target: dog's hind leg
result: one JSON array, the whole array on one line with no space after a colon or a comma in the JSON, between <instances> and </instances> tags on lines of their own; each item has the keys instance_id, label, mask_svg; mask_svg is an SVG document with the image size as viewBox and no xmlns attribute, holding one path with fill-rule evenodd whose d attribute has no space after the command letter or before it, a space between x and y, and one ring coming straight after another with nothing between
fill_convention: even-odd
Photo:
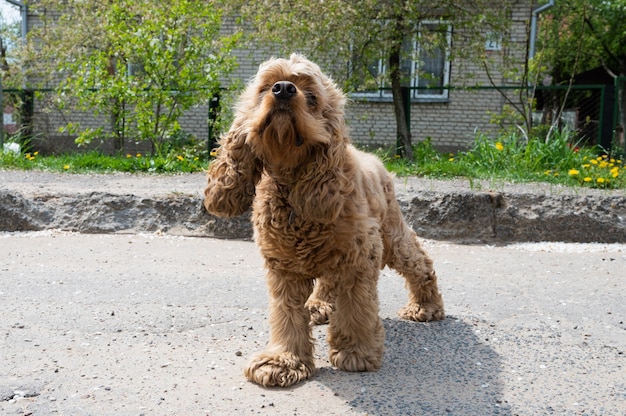
<instances>
[{"instance_id":1,"label":"dog's hind leg","mask_svg":"<svg viewBox=\"0 0 626 416\"><path fill-rule=\"evenodd\" d=\"M433 266L433 262L418 242L416 234L405 222L397 205L391 205L384 227L385 248L387 252L385 257L388 266L394 269L405 278L406 287L409 292L409 303L398 312L400 318L415 321L428 321L444 319L445 315L443 300L438 288L436 274Z\"/></svg>"},{"instance_id":2,"label":"dog's hind leg","mask_svg":"<svg viewBox=\"0 0 626 416\"><path fill-rule=\"evenodd\" d=\"M245 370L245 375L247 379L267 387L274 386L287 387L310 377L314 373L313 341L309 324L309 312L304 305L312 290L312 281L270 270L267 274L267 280L270 298L269 318L270 330L270 340L266 349L253 357Z\"/></svg>"},{"instance_id":3,"label":"dog's hind leg","mask_svg":"<svg viewBox=\"0 0 626 416\"><path fill-rule=\"evenodd\" d=\"M336 297L336 286L332 280L320 278L322 279L316 279L313 291L305 306L307 307L310 313L310 323L313 325L319 325L328 323L330 316L335 309L334 305Z\"/></svg>"}]
</instances>

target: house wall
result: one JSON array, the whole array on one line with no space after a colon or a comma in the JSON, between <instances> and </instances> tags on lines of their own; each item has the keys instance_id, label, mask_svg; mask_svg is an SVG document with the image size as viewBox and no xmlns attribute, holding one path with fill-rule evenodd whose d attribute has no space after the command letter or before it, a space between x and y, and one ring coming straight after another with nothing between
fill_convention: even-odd
<instances>
[{"instance_id":1,"label":"house wall","mask_svg":"<svg viewBox=\"0 0 626 416\"><path fill-rule=\"evenodd\" d=\"M451 89L448 98L445 102L411 102L410 126L413 144L430 138L435 147L444 152L454 152L466 149L473 144L477 132L494 133L498 127L490 122L493 115L500 113L506 101L503 95L494 88L488 87L491 83L483 68L468 62L452 62L450 84L458 86L463 84L464 74L471 73L473 77L470 84L485 86L484 89L473 90ZM392 104L388 102L367 101L355 99L347 106L347 121L351 129L353 141L369 147L396 146L396 124ZM509 63L522 68L526 58L526 48L528 24L530 16L530 2L522 0L514 4L511 11L512 24L510 47L502 51L484 51L488 55L499 60L497 55L504 54ZM499 85L507 85L507 80L499 74L492 74L493 81ZM505 90L504 93L515 99L513 90Z\"/></svg>"},{"instance_id":2,"label":"house wall","mask_svg":"<svg viewBox=\"0 0 626 416\"><path fill-rule=\"evenodd\" d=\"M498 112L502 104L502 99L496 91L450 91L450 101L443 103L412 103L410 116L412 140L414 144L429 139L438 150L446 152L454 152L466 149L473 143L476 132L490 132L494 130L494 126L489 122L491 117L489 111ZM354 102L347 107L347 122L350 128L353 141L361 145L369 147L396 147L396 121L392 106L388 103L364 102Z\"/></svg>"},{"instance_id":3,"label":"house wall","mask_svg":"<svg viewBox=\"0 0 626 416\"><path fill-rule=\"evenodd\" d=\"M504 103L503 97L496 90L481 90L471 91L454 89L449 92L448 100L441 102L411 102L411 130L414 143L428 139L440 150L453 152L467 148L473 143L476 131L487 132L493 131L494 126L489 122L492 114L500 112ZM396 142L396 124L391 101L379 102L350 97L346 110L346 120L351 132L352 141L362 146L375 147L394 147ZM59 132L59 128L70 122L80 123L82 127L98 128L103 125L108 132L109 121L106 116L72 110L63 112L55 108L52 93L46 97L35 100L34 134L65 146L73 140L72 136ZM225 87L236 85L243 86L254 76L260 63L275 54L268 47L234 51L239 65L231 75L221 80ZM188 111L180 120L183 130L201 140L208 140L208 104L200 104ZM526 49L519 46L526 42L526 31L530 14L528 1L520 1L514 5L512 16L513 21L512 40L519 45L506 53L516 50L521 65L525 56L518 54ZM459 86L461 79L460 74L471 72L477 76L471 81L484 85L489 84L483 69L464 62L462 68L458 62L452 62L450 83ZM234 98L231 92L223 91L222 103L227 106L232 105ZM96 145L107 152L112 146L104 142ZM223 30L230 31L234 22L227 22ZM36 24L37 16L32 16L32 24ZM54 146L50 146L52 150L58 150ZM131 148L135 143L128 143ZM500 78L502 84L506 81Z\"/></svg>"}]
</instances>

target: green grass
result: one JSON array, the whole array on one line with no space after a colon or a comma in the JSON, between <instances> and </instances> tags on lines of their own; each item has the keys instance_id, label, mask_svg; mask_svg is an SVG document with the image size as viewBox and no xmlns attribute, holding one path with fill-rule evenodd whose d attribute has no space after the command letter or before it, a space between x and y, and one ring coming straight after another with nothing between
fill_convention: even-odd
<instances>
[{"instance_id":1,"label":"green grass","mask_svg":"<svg viewBox=\"0 0 626 416\"><path fill-rule=\"evenodd\" d=\"M42 156L37 153L16 154L9 152L0 154L0 168L7 168L27 170L40 170L54 172L85 173L137 172L160 173L197 172L207 169L206 156L191 154L183 150L169 152L167 156L161 157L138 153L121 156L109 156L96 152L92 152L77 154L69 154L50 156Z\"/></svg>"},{"instance_id":2,"label":"green grass","mask_svg":"<svg viewBox=\"0 0 626 416\"><path fill-rule=\"evenodd\" d=\"M626 172L623 161L619 158L602 152L597 147L583 147L571 142L572 135L567 133L552 135L549 140L535 138L525 139L512 134L500 137L496 141L483 135L478 135L471 149L454 155L438 153L428 139L415 146L415 160L411 162L403 159L398 159L379 152L385 163L387 169L401 176L411 175L438 178L464 177L470 179L482 179L513 182L544 182L574 186L599 188L626 189Z\"/></svg>"},{"instance_id":3,"label":"green grass","mask_svg":"<svg viewBox=\"0 0 626 416\"><path fill-rule=\"evenodd\" d=\"M494 140L484 135L477 136L470 150L453 155L438 152L427 139L414 147L415 161L410 161L396 158L382 151L376 152L388 169L400 176L423 176L441 179L462 177L471 180L486 180L506 182L544 182L579 187L626 189L626 172L623 161L619 157L606 154L597 148L580 146L572 139L573 135L566 132L551 135L550 139L528 138L513 134L503 135ZM0 153L0 168L76 173L142 172L159 173L200 172L207 168L207 150L201 146L194 145L169 150L165 156L159 157L142 154L131 154L115 157L94 152L44 157L36 153L16 154L10 152Z\"/></svg>"}]
</instances>

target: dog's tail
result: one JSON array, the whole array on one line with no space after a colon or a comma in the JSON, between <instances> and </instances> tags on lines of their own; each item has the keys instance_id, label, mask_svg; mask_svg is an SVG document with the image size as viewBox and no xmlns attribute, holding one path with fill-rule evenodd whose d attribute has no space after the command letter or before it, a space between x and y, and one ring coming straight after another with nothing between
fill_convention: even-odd
<instances>
[{"instance_id":1,"label":"dog's tail","mask_svg":"<svg viewBox=\"0 0 626 416\"><path fill-rule=\"evenodd\" d=\"M211 164L208 171L208 184L204 192L204 205L209 213L222 217L229 217L242 214L250 208L255 195L255 188L261 177L262 167L261 163L252 153L249 146L246 142L247 133L244 128L236 123L231 128L227 135L221 139L217 157Z\"/></svg>"}]
</instances>

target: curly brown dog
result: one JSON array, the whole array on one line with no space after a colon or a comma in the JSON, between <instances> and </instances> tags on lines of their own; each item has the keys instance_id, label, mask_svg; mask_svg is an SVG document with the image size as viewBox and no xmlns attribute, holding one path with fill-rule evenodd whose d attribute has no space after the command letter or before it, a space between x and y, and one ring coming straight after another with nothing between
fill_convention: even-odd
<instances>
[{"instance_id":1,"label":"curly brown dog","mask_svg":"<svg viewBox=\"0 0 626 416\"><path fill-rule=\"evenodd\" d=\"M415 234L404 221L394 193L393 179L377 158L357 150L351 145L344 119L345 97L331 79L323 74L318 66L300 55L294 54L288 59L272 59L261 65L258 73L239 100L231 129L222 139L217 159L210 165L204 203L209 212L219 216L232 216L244 213L253 205L252 217L256 241L265 260L270 300L270 339L267 348L252 359L244 372L247 378L264 386L288 386L310 377L314 371L313 341L309 324L329 322L328 337L331 364L346 371L374 371L381 367L384 345L384 328L378 314L377 282L380 270L387 264L406 279L410 302L398 312L401 318L417 321L444 319L444 309L432 261L421 247Z\"/></svg>"}]
</instances>

